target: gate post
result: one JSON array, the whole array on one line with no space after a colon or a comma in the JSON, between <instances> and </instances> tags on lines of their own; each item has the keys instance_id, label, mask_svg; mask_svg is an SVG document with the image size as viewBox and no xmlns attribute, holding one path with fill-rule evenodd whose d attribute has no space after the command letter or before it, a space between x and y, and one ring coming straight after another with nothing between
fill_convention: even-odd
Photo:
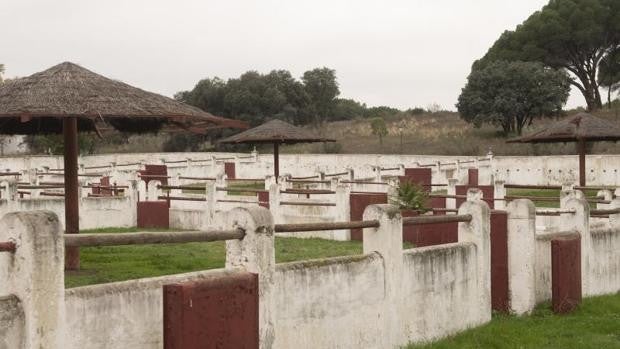
<instances>
[{"instance_id":1,"label":"gate post","mask_svg":"<svg viewBox=\"0 0 620 349\"><path fill-rule=\"evenodd\" d=\"M245 232L245 237L240 240L226 240L226 269L241 268L248 272L258 274L259 286L259 341L261 349L272 348L275 340L275 305L273 300L275 265L274 232L274 225L273 218L268 209L261 207L249 207L245 208L236 208L226 213L225 218L225 227L230 228L242 228Z\"/></svg>"},{"instance_id":2,"label":"gate post","mask_svg":"<svg viewBox=\"0 0 620 349\"><path fill-rule=\"evenodd\" d=\"M532 201L525 199L518 199L508 203L507 211L508 213L508 253L509 297L510 309L518 315L530 312L536 306L536 294L535 290L536 278L535 270L536 250L536 209Z\"/></svg>"},{"instance_id":3,"label":"gate post","mask_svg":"<svg viewBox=\"0 0 620 349\"><path fill-rule=\"evenodd\" d=\"M573 191L576 193L575 198L569 198L562 202L562 209L569 210L574 210L575 213L562 213L560 219L560 231L578 231L581 237L580 241L581 249L581 267L582 295L589 295L590 285L590 264L591 242L590 225L589 221L590 217L590 210L588 202L584 199L578 198L584 195L579 191Z\"/></svg>"},{"instance_id":4,"label":"gate post","mask_svg":"<svg viewBox=\"0 0 620 349\"><path fill-rule=\"evenodd\" d=\"M5 343L7 348L43 348L58 349L65 348L64 337L65 322L64 283L64 261L65 251L61 228L57 216L50 211L31 211L6 214L0 222L0 241L9 241L16 244L15 252L11 253L4 252L0 254L0 297L16 296L23 309L24 326L20 343ZM0 346L5 342L0 339Z\"/></svg>"}]
</instances>

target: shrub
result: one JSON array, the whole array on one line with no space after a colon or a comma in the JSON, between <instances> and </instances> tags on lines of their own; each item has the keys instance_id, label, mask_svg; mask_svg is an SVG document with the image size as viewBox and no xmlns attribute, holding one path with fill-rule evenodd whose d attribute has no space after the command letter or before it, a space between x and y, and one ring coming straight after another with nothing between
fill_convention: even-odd
<instances>
[{"instance_id":1,"label":"shrub","mask_svg":"<svg viewBox=\"0 0 620 349\"><path fill-rule=\"evenodd\" d=\"M428 200L428 193L419 185L410 181L404 181L399 184L396 197L392 199L392 204L397 205L401 209L413 210L425 212L428 210L427 202Z\"/></svg>"}]
</instances>

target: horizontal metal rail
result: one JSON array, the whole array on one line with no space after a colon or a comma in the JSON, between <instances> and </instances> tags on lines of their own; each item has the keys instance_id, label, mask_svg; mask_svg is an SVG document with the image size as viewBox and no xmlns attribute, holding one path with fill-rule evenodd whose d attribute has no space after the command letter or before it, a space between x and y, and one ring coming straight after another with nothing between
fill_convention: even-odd
<instances>
[{"instance_id":1,"label":"horizontal metal rail","mask_svg":"<svg viewBox=\"0 0 620 349\"><path fill-rule=\"evenodd\" d=\"M245 235L244 229L232 229L231 230L211 231L192 231L170 232L125 233L89 234L64 234L65 246L70 247L86 247L130 245L159 244L179 243L202 242L221 241L228 240L243 239Z\"/></svg>"},{"instance_id":2,"label":"horizontal metal rail","mask_svg":"<svg viewBox=\"0 0 620 349\"><path fill-rule=\"evenodd\" d=\"M557 239L576 238L576 237L580 236L579 232L575 230L570 230L566 231L561 231L541 234L537 234L536 236L536 240L549 241Z\"/></svg>"},{"instance_id":3,"label":"horizontal metal rail","mask_svg":"<svg viewBox=\"0 0 620 349\"><path fill-rule=\"evenodd\" d=\"M189 160L183 159L185 160L165 160L162 162L167 163L184 163L188 161Z\"/></svg>"},{"instance_id":4,"label":"horizontal metal rail","mask_svg":"<svg viewBox=\"0 0 620 349\"><path fill-rule=\"evenodd\" d=\"M330 190L323 190L303 189L288 189L280 191L280 193L285 194L334 194L337 192Z\"/></svg>"},{"instance_id":5,"label":"horizontal metal rail","mask_svg":"<svg viewBox=\"0 0 620 349\"><path fill-rule=\"evenodd\" d=\"M504 200L508 201L520 199L528 199L532 201L547 202L559 202L561 198L557 197L548 197L528 196L506 196L505 195ZM497 199L494 200L503 200L499 198Z\"/></svg>"},{"instance_id":6,"label":"horizontal metal rail","mask_svg":"<svg viewBox=\"0 0 620 349\"><path fill-rule=\"evenodd\" d=\"M63 185L18 185L17 188L20 189L62 189L66 187Z\"/></svg>"},{"instance_id":7,"label":"horizontal metal rail","mask_svg":"<svg viewBox=\"0 0 620 349\"><path fill-rule=\"evenodd\" d=\"M620 214L620 208L616 208L612 209L591 209L590 212L591 215L605 215L616 214Z\"/></svg>"},{"instance_id":8,"label":"horizontal metal rail","mask_svg":"<svg viewBox=\"0 0 620 349\"><path fill-rule=\"evenodd\" d=\"M117 164L116 167L135 166L143 165L140 163L126 163L124 164Z\"/></svg>"},{"instance_id":9,"label":"horizontal metal rail","mask_svg":"<svg viewBox=\"0 0 620 349\"><path fill-rule=\"evenodd\" d=\"M387 171L400 170L400 167L394 167L390 168L380 168L381 171Z\"/></svg>"},{"instance_id":10,"label":"horizontal metal rail","mask_svg":"<svg viewBox=\"0 0 620 349\"><path fill-rule=\"evenodd\" d=\"M365 181L363 180L353 180L351 181L341 181L341 183L350 184L360 184L377 185L388 185L388 183L386 182Z\"/></svg>"},{"instance_id":11,"label":"horizontal metal rail","mask_svg":"<svg viewBox=\"0 0 620 349\"><path fill-rule=\"evenodd\" d=\"M326 174L323 176L328 177L332 177L346 175L349 173L347 172L342 172L338 173Z\"/></svg>"},{"instance_id":12,"label":"horizontal metal rail","mask_svg":"<svg viewBox=\"0 0 620 349\"><path fill-rule=\"evenodd\" d=\"M214 158L215 161L222 161L229 160L233 160L236 158L234 157L226 157L222 158Z\"/></svg>"},{"instance_id":13,"label":"horizontal metal rail","mask_svg":"<svg viewBox=\"0 0 620 349\"><path fill-rule=\"evenodd\" d=\"M180 176L179 179L184 180L195 180L208 181L212 181L217 179L213 177L184 177Z\"/></svg>"},{"instance_id":14,"label":"horizontal metal rail","mask_svg":"<svg viewBox=\"0 0 620 349\"><path fill-rule=\"evenodd\" d=\"M461 199L467 199L467 196L465 195L458 195L440 194L430 194L429 197L433 198L442 198Z\"/></svg>"},{"instance_id":15,"label":"horizontal metal rail","mask_svg":"<svg viewBox=\"0 0 620 349\"><path fill-rule=\"evenodd\" d=\"M314 176L298 177L291 177L291 179L310 179L319 177L319 175L312 175Z\"/></svg>"},{"instance_id":16,"label":"horizontal metal rail","mask_svg":"<svg viewBox=\"0 0 620 349\"><path fill-rule=\"evenodd\" d=\"M562 214L575 214L577 210L573 209L561 209L551 210L545 209L547 210L536 210L536 215L541 216L559 216Z\"/></svg>"},{"instance_id":17,"label":"horizontal metal rail","mask_svg":"<svg viewBox=\"0 0 620 349\"><path fill-rule=\"evenodd\" d=\"M386 192L378 192L360 191L351 191L350 194L360 194L377 195L386 195Z\"/></svg>"},{"instance_id":18,"label":"horizontal metal rail","mask_svg":"<svg viewBox=\"0 0 620 349\"><path fill-rule=\"evenodd\" d=\"M423 184L420 186L427 187L444 187L449 185L447 184Z\"/></svg>"},{"instance_id":19,"label":"horizontal metal rail","mask_svg":"<svg viewBox=\"0 0 620 349\"><path fill-rule=\"evenodd\" d=\"M216 190L217 191L231 192L244 193L244 192L251 193L256 193L263 192L266 190L261 190L249 188L243 188L223 187L217 187Z\"/></svg>"},{"instance_id":20,"label":"horizontal metal rail","mask_svg":"<svg viewBox=\"0 0 620 349\"><path fill-rule=\"evenodd\" d=\"M0 172L0 176L21 176L21 173L15 172Z\"/></svg>"},{"instance_id":21,"label":"horizontal metal rail","mask_svg":"<svg viewBox=\"0 0 620 349\"><path fill-rule=\"evenodd\" d=\"M90 174L78 174L78 177L102 177L103 175L104 174L96 173L92 173ZM64 176L64 173L52 173L49 172L45 173L37 173L37 175L53 176L60 177Z\"/></svg>"},{"instance_id":22,"label":"horizontal metal rail","mask_svg":"<svg viewBox=\"0 0 620 349\"><path fill-rule=\"evenodd\" d=\"M381 223L377 220L369 220L367 221L334 222L326 223L316 223L294 224L276 224L273 230L277 233L306 232L304 231L318 231L333 230L348 229L371 228L378 228Z\"/></svg>"},{"instance_id":23,"label":"horizontal metal rail","mask_svg":"<svg viewBox=\"0 0 620 349\"><path fill-rule=\"evenodd\" d=\"M475 160L466 160L462 161L457 162L461 164L471 163L475 163L477 161Z\"/></svg>"},{"instance_id":24,"label":"horizontal metal rail","mask_svg":"<svg viewBox=\"0 0 620 349\"><path fill-rule=\"evenodd\" d=\"M228 181L233 182L263 182L266 180L263 178L230 178L232 179L228 179Z\"/></svg>"},{"instance_id":25,"label":"horizontal metal rail","mask_svg":"<svg viewBox=\"0 0 620 349\"><path fill-rule=\"evenodd\" d=\"M14 242L10 242L10 241L8 242L0 242L0 252L5 252L14 253L16 250L16 245Z\"/></svg>"},{"instance_id":26,"label":"horizontal metal rail","mask_svg":"<svg viewBox=\"0 0 620 349\"><path fill-rule=\"evenodd\" d=\"M562 189L562 186L554 185L530 185L510 184L504 184L505 189L506 188L517 189L542 189L557 190Z\"/></svg>"},{"instance_id":27,"label":"horizontal metal rail","mask_svg":"<svg viewBox=\"0 0 620 349\"><path fill-rule=\"evenodd\" d=\"M286 201L282 201L278 204L282 205L295 206L328 206L326 207L332 206L332 207L336 206L336 203L332 203L312 202L298 202Z\"/></svg>"},{"instance_id":28,"label":"horizontal metal rail","mask_svg":"<svg viewBox=\"0 0 620 349\"><path fill-rule=\"evenodd\" d=\"M489 161L492 159L488 158L478 158L478 161Z\"/></svg>"},{"instance_id":29,"label":"horizontal metal rail","mask_svg":"<svg viewBox=\"0 0 620 349\"><path fill-rule=\"evenodd\" d=\"M130 187L128 186L123 186L115 185L111 186L103 185L91 185L93 184L89 185L82 186L82 188L90 188L99 189L118 190L127 189Z\"/></svg>"},{"instance_id":30,"label":"horizontal metal rail","mask_svg":"<svg viewBox=\"0 0 620 349\"><path fill-rule=\"evenodd\" d=\"M182 201L189 201L204 202L206 201L206 197L189 197L169 196L158 196L157 198L160 200Z\"/></svg>"},{"instance_id":31,"label":"horizontal metal rail","mask_svg":"<svg viewBox=\"0 0 620 349\"><path fill-rule=\"evenodd\" d=\"M418 165L418 167L433 167L438 165L436 164L422 164Z\"/></svg>"},{"instance_id":32,"label":"horizontal metal rail","mask_svg":"<svg viewBox=\"0 0 620 349\"><path fill-rule=\"evenodd\" d=\"M421 216L409 217L403 218L403 225L412 225L435 224L443 223L462 222L470 222L472 219L472 215L468 214L463 215L441 215L425 216Z\"/></svg>"},{"instance_id":33,"label":"horizontal metal rail","mask_svg":"<svg viewBox=\"0 0 620 349\"><path fill-rule=\"evenodd\" d=\"M139 174L138 177L143 178L148 178L159 179L157 178L163 179L167 179L172 177L165 175L159 175L143 174Z\"/></svg>"},{"instance_id":34,"label":"horizontal metal rail","mask_svg":"<svg viewBox=\"0 0 620 349\"><path fill-rule=\"evenodd\" d=\"M175 190L173 189L180 190L202 190L202 191L206 190L206 187L202 186L203 187L192 186L172 185L158 185L157 187L158 189L167 190Z\"/></svg>"},{"instance_id":35,"label":"horizontal metal rail","mask_svg":"<svg viewBox=\"0 0 620 349\"><path fill-rule=\"evenodd\" d=\"M240 200L228 199L218 199L217 202L233 203L237 203L254 204L258 204L261 202L257 201Z\"/></svg>"},{"instance_id":36,"label":"horizontal metal rail","mask_svg":"<svg viewBox=\"0 0 620 349\"><path fill-rule=\"evenodd\" d=\"M99 169L108 168L112 166L113 165L99 165L97 166L85 166L84 169Z\"/></svg>"},{"instance_id":37,"label":"horizontal metal rail","mask_svg":"<svg viewBox=\"0 0 620 349\"><path fill-rule=\"evenodd\" d=\"M42 192L38 195L42 196L59 197L63 197L65 196L64 193L45 192Z\"/></svg>"},{"instance_id":38,"label":"horizontal metal rail","mask_svg":"<svg viewBox=\"0 0 620 349\"><path fill-rule=\"evenodd\" d=\"M290 179L286 181L291 183L310 184L329 184L332 182L328 180L302 180Z\"/></svg>"}]
</instances>

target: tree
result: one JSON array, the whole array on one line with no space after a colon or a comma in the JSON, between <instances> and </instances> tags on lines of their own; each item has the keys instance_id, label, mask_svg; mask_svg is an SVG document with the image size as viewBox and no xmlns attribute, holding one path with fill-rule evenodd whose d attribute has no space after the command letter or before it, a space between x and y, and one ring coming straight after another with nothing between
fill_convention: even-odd
<instances>
[{"instance_id":1,"label":"tree","mask_svg":"<svg viewBox=\"0 0 620 349\"><path fill-rule=\"evenodd\" d=\"M602 104L598 86L597 75L600 62L606 54L620 46L620 0L552 0L541 10L536 12L514 30L504 32L482 59L474 63L473 70L480 69L494 61L502 60L515 61L534 61L543 62L546 66L558 69L566 69L572 76L570 83L581 91L586 101L589 110L601 109Z\"/></svg>"},{"instance_id":2,"label":"tree","mask_svg":"<svg viewBox=\"0 0 620 349\"><path fill-rule=\"evenodd\" d=\"M371 120L371 124L372 134L379 137L380 143L381 146L383 137L387 135L388 133L387 127L384 119L380 117L376 117Z\"/></svg>"},{"instance_id":3,"label":"tree","mask_svg":"<svg viewBox=\"0 0 620 349\"><path fill-rule=\"evenodd\" d=\"M533 122L534 118L559 114L569 95L570 89L569 78L565 72L545 67L542 63L497 61L489 64L483 69L475 70L469 75L467 83L458 99L457 107L462 119L478 127L485 123L500 125L505 134L513 132L521 134L524 126Z\"/></svg>"},{"instance_id":4,"label":"tree","mask_svg":"<svg viewBox=\"0 0 620 349\"><path fill-rule=\"evenodd\" d=\"M608 90L607 98L608 106L611 107L611 94L613 91L620 90L620 49L616 49L605 56L602 60L600 64L598 80L600 86L606 87Z\"/></svg>"},{"instance_id":5,"label":"tree","mask_svg":"<svg viewBox=\"0 0 620 349\"><path fill-rule=\"evenodd\" d=\"M334 111L336 104L336 98L340 93L335 70L324 67L307 71L303 74L302 81L304 85L304 88L310 99L312 106L311 111L315 113L314 123L318 125L327 120Z\"/></svg>"}]
</instances>

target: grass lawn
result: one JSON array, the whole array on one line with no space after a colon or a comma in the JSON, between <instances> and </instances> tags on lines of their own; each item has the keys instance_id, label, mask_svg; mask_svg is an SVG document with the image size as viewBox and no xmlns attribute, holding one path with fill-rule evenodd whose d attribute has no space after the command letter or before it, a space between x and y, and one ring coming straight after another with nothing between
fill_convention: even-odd
<instances>
[{"instance_id":1,"label":"grass lawn","mask_svg":"<svg viewBox=\"0 0 620 349\"><path fill-rule=\"evenodd\" d=\"M542 348L549 349L604 349L620 348L620 294L608 296L596 297L586 299L577 311L569 315L558 316L553 314L548 303L541 305L529 316L520 317L505 315L495 315L489 324L470 330L449 338L431 344L421 345L410 345L406 349L491 349L495 348L518 349Z\"/></svg>"},{"instance_id":2,"label":"grass lawn","mask_svg":"<svg viewBox=\"0 0 620 349\"><path fill-rule=\"evenodd\" d=\"M81 248L81 270L77 272L67 272L65 279L66 288L95 284L196 271L223 267L225 260L225 242L220 242L152 245L117 246L105 247L87 247ZM346 242L341 242L318 239L303 239L276 237L276 262L286 262L358 254L362 254L362 243L358 241ZM81 233L118 233L143 231L136 228L109 228L86 231Z\"/></svg>"}]
</instances>

